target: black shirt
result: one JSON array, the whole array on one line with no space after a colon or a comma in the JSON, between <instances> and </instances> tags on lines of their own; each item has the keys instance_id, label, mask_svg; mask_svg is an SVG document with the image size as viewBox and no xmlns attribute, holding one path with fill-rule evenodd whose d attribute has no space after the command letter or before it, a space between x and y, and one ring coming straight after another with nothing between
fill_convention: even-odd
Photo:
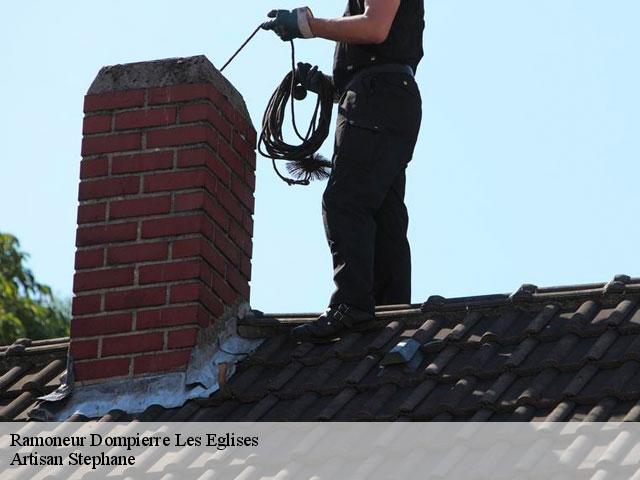
<instances>
[{"instance_id":1,"label":"black shirt","mask_svg":"<svg viewBox=\"0 0 640 480\"><path fill-rule=\"evenodd\" d=\"M350 77L360 69L377 64L392 63L406 64L412 67L415 72L419 63L423 56L424 7L424 0L401 0L400 6L390 30L388 38L383 43L366 45L350 44L341 42L336 45L334 57L334 84L338 90L342 90L346 85ZM365 0L349 0L344 16L363 14Z\"/></svg>"}]
</instances>

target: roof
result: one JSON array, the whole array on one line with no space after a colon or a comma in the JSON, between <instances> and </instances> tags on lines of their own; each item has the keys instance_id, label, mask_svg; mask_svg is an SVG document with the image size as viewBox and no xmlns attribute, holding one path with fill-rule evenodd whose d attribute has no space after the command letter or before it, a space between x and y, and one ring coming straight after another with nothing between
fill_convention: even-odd
<instances>
[{"instance_id":1,"label":"roof","mask_svg":"<svg viewBox=\"0 0 640 480\"><path fill-rule=\"evenodd\" d=\"M540 289L527 284L513 294L446 299L435 295L423 304L378 308L377 317L380 328L367 333L353 333L327 345L296 344L287 337L291 327L312 320L316 315L264 315L259 312L239 323L240 335L267 338L260 347L238 365L236 373L221 390L206 399L191 400L182 407L168 410L155 405L142 413L112 412L104 420L185 421L430 421L595 421L640 420L640 279L619 276L609 283ZM12 361L32 365L23 376L15 369L10 377L3 363L0 387L3 398L16 399L0 408L2 418L24 418L27 402L34 402L34 386L55 387L55 380L47 377L65 361L54 342L42 348L57 351L58 364L34 361L30 347ZM25 375L41 375L49 369L38 383L25 382ZM24 394L18 406L12 405Z\"/></svg>"},{"instance_id":2,"label":"roof","mask_svg":"<svg viewBox=\"0 0 640 480\"><path fill-rule=\"evenodd\" d=\"M0 421L14 420L25 420L28 412L37 401L37 397L50 393L61 385L61 376L66 369L66 362L69 338L64 338L35 341L27 339L18 339L11 346L0 347Z\"/></svg>"}]
</instances>

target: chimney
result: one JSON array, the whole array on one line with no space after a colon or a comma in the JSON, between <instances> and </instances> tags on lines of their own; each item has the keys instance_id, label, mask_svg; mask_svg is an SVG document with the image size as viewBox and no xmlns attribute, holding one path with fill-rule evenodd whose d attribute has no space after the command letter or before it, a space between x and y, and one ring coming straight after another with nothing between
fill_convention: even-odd
<instances>
[{"instance_id":1,"label":"chimney","mask_svg":"<svg viewBox=\"0 0 640 480\"><path fill-rule=\"evenodd\" d=\"M217 323L226 312L249 300L254 199L256 134L242 97L204 56L110 66L101 69L85 97L80 181L70 353L73 360L75 383L84 384L185 370L200 332Z\"/></svg>"}]
</instances>

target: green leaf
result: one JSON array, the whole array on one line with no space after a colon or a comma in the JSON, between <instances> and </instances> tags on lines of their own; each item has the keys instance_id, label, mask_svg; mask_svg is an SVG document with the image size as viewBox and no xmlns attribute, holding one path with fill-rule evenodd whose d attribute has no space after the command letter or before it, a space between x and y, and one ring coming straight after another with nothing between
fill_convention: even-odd
<instances>
[{"instance_id":1,"label":"green leaf","mask_svg":"<svg viewBox=\"0 0 640 480\"><path fill-rule=\"evenodd\" d=\"M25 265L28 255L20 250L19 241L12 235L0 232L0 344L5 345L10 344L17 338L25 336L35 340L69 335L70 302L55 298L50 287L37 282L35 275Z\"/></svg>"}]
</instances>

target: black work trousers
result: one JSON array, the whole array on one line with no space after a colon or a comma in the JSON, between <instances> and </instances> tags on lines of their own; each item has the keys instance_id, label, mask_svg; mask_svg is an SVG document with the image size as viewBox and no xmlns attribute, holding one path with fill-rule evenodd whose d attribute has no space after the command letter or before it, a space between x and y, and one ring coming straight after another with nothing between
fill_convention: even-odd
<instances>
[{"instance_id":1,"label":"black work trousers","mask_svg":"<svg viewBox=\"0 0 640 480\"><path fill-rule=\"evenodd\" d=\"M412 76L405 73L387 72L362 75L353 80L340 99L333 159L333 169L323 196L323 217L326 235L333 259L335 289L329 305L344 304L373 313L376 305L400 304L409 303L411 298L411 268L410 247L407 239L408 215L404 201L405 189L405 170L412 157L420 126L422 112L420 92Z\"/></svg>"}]
</instances>

